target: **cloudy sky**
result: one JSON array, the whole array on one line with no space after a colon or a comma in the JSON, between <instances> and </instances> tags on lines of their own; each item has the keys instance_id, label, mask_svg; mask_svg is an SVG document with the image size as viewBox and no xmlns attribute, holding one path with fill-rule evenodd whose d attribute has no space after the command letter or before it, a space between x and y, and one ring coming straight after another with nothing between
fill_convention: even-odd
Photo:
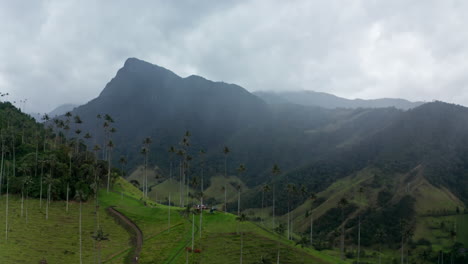
<instances>
[{"instance_id":1,"label":"cloudy sky","mask_svg":"<svg viewBox=\"0 0 468 264\"><path fill-rule=\"evenodd\" d=\"M279 1L270 0L236 1L183 0L179 1L97 1L76 0L22 1L0 0L0 92L10 92L10 100L27 99L26 112L47 112L63 103L84 103L97 96L128 57L136 57L167 68L182 76L197 74L213 80L236 83L251 91L260 90L296 90L303 89L327 92L349 98L399 97L408 99L429 101L436 99L468 105L468 1L432 0L375 0L325 1L305 0Z\"/></svg>"}]
</instances>

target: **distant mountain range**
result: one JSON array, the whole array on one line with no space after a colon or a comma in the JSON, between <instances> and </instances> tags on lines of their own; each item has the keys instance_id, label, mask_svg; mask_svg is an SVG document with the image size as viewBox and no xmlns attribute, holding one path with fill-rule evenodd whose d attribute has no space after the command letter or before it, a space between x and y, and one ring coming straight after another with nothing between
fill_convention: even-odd
<instances>
[{"instance_id":1,"label":"distant mountain range","mask_svg":"<svg viewBox=\"0 0 468 264\"><path fill-rule=\"evenodd\" d=\"M48 114L50 118L52 118L63 115L68 112L73 110L74 108L78 106L79 105L73 104L64 104L57 107L47 114ZM29 115L34 118L37 122L43 122L42 117L43 119L44 114L38 113L30 113Z\"/></svg>"},{"instance_id":2,"label":"distant mountain range","mask_svg":"<svg viewBox=\"0 0 468 264\"><path fill-rule=\"evenodd\" d=\"M468 142L468 110L464 107L438 102L424 104L400 99L350 100L327 94L311 92L257 93L253 94L238 85L210 81L198 76L181 77L166 69L131 57L106 86L99 96L86 104L75 108L72 113L81 117L84 122L79 128L84 132L90 132L93 137L91 144L104 144L105 133L102 127L103 120L96 118L98 114L109 114L116 122L110 125L118 130L111 137L115 145L113 157L115 164L120 156L128 157L128 168L135 168L144 161L140 152L144 138L151 137L150 163L159 168L161 175L169 175L170 156L168 150L170 146L180 147L179 143L186 130L192 134L189 152L193 158L191 174L198 176L199 150L206 150L206 175L211 176L224 173L224 160L223 147L228 146L232 149L228 156L228 172L236 175L236 169L241 162L249 169L240 177L253 191L245 196L252 198L246 207L258 206L259 194L257 187L269 181L285 184L290 181L306 185L311 190L318 192L324 190L337 181L365 169L378 168L388 177L407 173L416 167L421 168L422 176L436 186L442 186L464 202L468 202L467 179L459 168L468 167ZM271 168L276 163L283 170L279 178L272 179ZM286 204L278 203L283 210Z\"/></svg>"},{"instance_id":3,"label":"distant mountain range","mask_svg":"<svg viewBox=\"0 0 468 264\"><path fill-rule=\"evenodd\" d=\"M349 99L343 98L330 94L321 92L309 91L292 91L278 92L258 91L253 93L271 104L286 103L290 103L308 106L316 106L329 109L340 108L379 108L394 107L400 109L407 110L421 105L425 102L413 102L403 99L396 99L388 98L364 100L365 99Z\"/></svg>"}]
</instances>

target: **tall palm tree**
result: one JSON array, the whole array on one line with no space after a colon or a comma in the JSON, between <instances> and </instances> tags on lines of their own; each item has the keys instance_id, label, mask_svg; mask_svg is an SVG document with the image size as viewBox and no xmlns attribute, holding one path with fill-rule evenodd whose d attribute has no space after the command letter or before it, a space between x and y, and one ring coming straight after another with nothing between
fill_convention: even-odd
<instances>
[{"instance_id":1,"label":"tall palm tree","mask_svg":"<svg viewBox=\"0 0 468 264\"><path fill-rule=\"evenodd\" d=\"M149 147L152 142L151 138L149 137L148 137L144 139L143 143L144 147L143 146L144 152L142 149L142 155L143 153L145 157L144 166L144 196L147 197L148 197L148 184L147 169L148 163Z\"/></svg>"},{"instance_id":2,"label":"tall palm tree","mask_svg":"<svg viewBox=\"0 0 468 264\"><path fill-rule=\"evenodd\" d=\"M77 190L75 194L75 200L79 201L80 206L79 207L79 256L80 264L84 263L83 262L82 255L82 202L86 200L86 196L84 192L81 189L77 188Z\"/></svg>"},{"instance_id":3,"label":"tall palm tree","mask_svg":"<svg viewBox=\"0 0 468 264\"><path fill-rule=\"evenodd\" d=\"M75 143L75 154L78 154L79 152L79 143L80 145L79 139L79 135L80 135L82 131L80 129L76 129L75 132L76 136Z\"/></svg>"},{"instance_id":4,"label":"tall palm tree","mask_svg":"<svg viewBox=\"0 0 468 264\"><path fill-rule=\"evenodd\" d=\"M120 166L121 164L121 169L122 177L125 177L125 173L124 168L127 163L127 159L123 156L121 156L119 160Z\"/></svg>"},{"instance_id":5,"label":"tall palm tree","mask_svg":"<svg viewBox=\"0 0 468 264\"><path fill-rule=\"evenodd\" d=\"M223 150L223 151L225 158L224 167L225 171L224 180L224 210L226 214L227 212L227 159L229 152L230 154L230 150L226 145Z\"/></svg>"},{"instance_id":6,"label":"tall palm tree","mask_svg":"<svg viewBox=\"0 0 468 264\"><path fill-rule=\"evenodd\" d=\"M344 212L345 208L349 203L346 198L341 198L339 202L338 201L338 205L341 210L341 222L342 220L341 229L341 241L340 245L341 255L341 260L343 260L345 259L344 252L344 243L345 233Z\"/></svg>"},{"instance_id":7,"label":"tall palm tree","mask_svg":"<svg viewBox=\"0 0 468 264\"><path fill-rule=\"evenodd\" d=\"M32 177L30 176L26 176L23 180L23 184L26 194L26 198L25 211L26 225L28 222L28 205L29 191L29 187L33 182Z\"/></svg>"},{"instance_id":8,"label":"tall palm tree","mask_svg":"<svg viewBox=\"0 0 468 264\"><path fill-rule=\"evenodd\" d=\"M10 168L9 167L9 163L6 163L6 170L7 172L5 176L6 178L6 196L5 215L5 241L9 240L8 239L8 223L9 205L9 173L8 173Z\"/></svg>"},{"instance_id":9,"label":"tall palm tree","mask_svg":"<svg viewBox=\"0 0 468 264\"><path fill-rule=\"evenodd\" d=\"M310 244L313 245L313 227L314 219L313 210L311 210L311 214L310 231ZM317 195L316 197L315 193L311 193L309 198L310 198L312 202L317 199Z\"/></svg>"},{"instance_id":10,"label":"tall palm tree","mask_svg":"<svg viewBox=\"0 0 468 264\"><path fill-rule=\"evenodd\" d=\"M43 123L47 123L50 119L49 115L48 114L44 114L42 118L42 120L45 122ZM43 141L44 139L43 144L43 150L45 153L46 147L46 134L44 130Z\"/></svg>"},{"instance_id":11,"label":"tall palm tree","mask_svg":"<svg viewBox=\"0 0 468 264\"><path fill-rule=\"evenodd\" d=\"M170 166L170 170L169 177L170 181L172 181L172 176L173 160L173 156L174 156L176 152L176 148L175 150L174 146L170 146L168 151L169 155Z\"/></svg>"},{"instance_id":12,"label":"tall palm tree","mask_svg":"<svg viewBox=\"0 0 468 264\"><path fill-rule=\"evenodd\" d=\"M85 160L87 160L88 156L88 147L89 141L92 137L90 133L88 131L84 136L85 141L86 139L85 150Z\"/></svg>"},{"instance_id":13,"label":"tall palm tree","mask_svg":"<svg viewBox=\"0 0 468 264\"><path fill-rule=\"evenodd\" d=\"M359 211L358 220L358 249L357 260L357 264L360 264L360 256L361 238L361 214ZM365 190L361 187L360 187L358 192L359 194L359 207L361 206L362 200L362 195L364 191Z\"/></svg>"},{"instance_id":14,"label":"tall palm tree","mask_svg":"<svg viewBox=\"0 0 468 264\"><path fill-rule=\"evenodd\" d=\"M378 253L379 257L378 263L381 264L382 247L382 243L386 236L384 229L380 228L378 228L376 232L376 238L378 239L379 245L379 249Z\"/></svg>"},{"instance_id":15,"label":"tall palm tree","mask_svg":"<svg viewBox=\"0 0 468 264\"><path fill-rule=\"evenodd\" d=\"M240 216L240 207L241 191L241 185L240 182L237 186L238 196L238 211L237 215ZM246 169L244 165L242 164L241 163L237 169L237 170L239 174L239 178L242 178L242 174L244 173Z\"/></svg>"},{"instance_id":16,"label":"tall palm tree","mask_svg":"<svg viewBox=\"0 0 468 264\"><path fill-rule=\"evenodd\" d=\"M200 157L201 171L201 192L204 192L204 171L205 161L205 157L206 151L202 149L199 152Z\"/></svg>"},{"instance_id":17,"label":"tall palm tree","mask_svg":"<svg viewBox=\"0 0 468 264\"><path fill-rule=\"evenodd\" d=\"M261 204L262 210L262 215L263 213L264 203L264 199L265 193L270 192L271 190L270 186L266 184L262 187L262 200ZM262 225L263 223L263 217L261 217Z\"/></svg>"},{"instance_id":18,"label":"tall palm tree","mask_svg":"<svg viewBox=\"0 0 468 264\"><path fill-rule=\"evenodd\" d=\"M112 141L113 140L110 140L107 145L108 151L109 152L108 157L108 169L107 186L107 193L109 193L110 187L111 169L111 154L113 147L114 149L114 145Z\"/></svg>"},{"instance_id":19,"label":"tall palm tree","mask_svg":"<svg viewBox=\"0 0 468 264\"><path fill-rule=\"evenodd\" d=\"M183 160L185 155L185 151L183 149L179 149L176 153L179 157L179 195L180 200L179 205L183 207L183 187L182 189L183 183L183 171L182 173L183 167Z\"/></svg>"},{"instance_id":20,"label":"tall palm tree","mask_svg":"<svg viewBox=\"0 0 468 264\"><path fill-rule=\"evenodd\" d=\"M245 214L244 213L240 215L235 219L241 223L241 238L240 255L240 264L244 263L243 262L243 236L242 223L248 220Z\"/></svg>"},{"instance_id":21,"label":"tall palm tree","mask_svg":"<svg viewBox=\"0 0 468 264\"><path fill-rule=\"evenodd\" d=\"M273 197L272 206L273 224L274 227L275 225L275 186L274 181L281 172L281 171L278 165L276 164L275 163L272 169L272 173L273 177L272 182Z\"/></svg>"},{"instance_id":22,"label":"tall palm tree","mask_svg":"<svg viewBox=\"0 0 468 264\"><path fill-rule=\"evenodd\" d=\"M66 212L68 212L69 206L69 191L70 193L69 181L71 180L72 176L72 157L73 155L71 149L68 153L69 161L69 169L67 182L66 191Z\"/></svg>"},{"instance_id":23,"label":"tall palm tree","mask_svg":"<svg viewBox=\"0 0 468 264\"><path fill-rule=\"evenodd\" d=\"M296 186L293 184L287 184L286 189L287 193L288 205L287 222L288 220L287 227L287 239L290 240L291 238L291 224L290 209L291 195L295 195L293 194L297 193Z\"/></svg>"},{"instance_id":24,"label":"tall palm tree","mask_svg":"<svg viewBox=\"0 0 468 264\"><path fill-rule=\"evenodd\" d=\"M51 174L48 174L45 179L44 181L47 186L47 194L46 211L46 220L48 220L49 216L49 205L51 200L51 196L52 186L55 181L54 179L53 179Z\"/></svg>"}]
</instances>

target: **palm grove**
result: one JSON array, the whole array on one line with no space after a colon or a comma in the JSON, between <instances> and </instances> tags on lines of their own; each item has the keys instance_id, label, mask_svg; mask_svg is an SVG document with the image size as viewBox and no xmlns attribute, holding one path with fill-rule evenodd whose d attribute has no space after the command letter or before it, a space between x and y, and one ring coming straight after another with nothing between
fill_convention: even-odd
<instances>
[{"instance_id":1,"label":"palm grove","mask_svg":"<svg viewBox=\"0 0 468 264\"><path fill-rule=\"evenodd\" d=\"M318 250L339 248L341 258L355 258L359 264L365 253L360 246L377 247L378 253L375 258L381 260L382 245L399 252L401 264L408 260L415 243L411 242L414 226L413 201L411 197L405 197L392 206L386 206L389 195L380 191L378 199L383 206L379 209L373 209L362 206L366 190L361 188L357 192L358 200L351 202L344 197L332 208L315 220L313 211L324 201L319 198L303 184L298 184L287 177L278 177L283 173L277 163L266 169L272 178L257 188L256 193L262 197L253 201L246 199L242 200L242 184L230 182L229 175L237 173L240 177L248 168L243 164L230 165L230 155L233 150L226 146L216 151L221 158L221 162L206 162L206 150L193 147L191 143L192 134L187 130L176 145L169 148L167 152L169 163L157 177L178 183L179 197L167 196L165 202L172 206L176 199L181 207L186 207L188 212L195 204L209 203L222 206L222 211L236 213L240 222L247 220L247 216L242 211L247 208L261 208L262 213L267 207L269 212L249 219L274 230L277 234L302 246L310 246ZM8 241L8 198L12 194L21 196L21 216L28 220L28 199L39 199L39 210L44 210L45 218L49 218L49 206L52 201L63 201L64 214L69 210L69 204L72 200L80 204L79 259L82 264L82 253L81 208L82 202L93 201L95 205L95 228L92 237L96 242L96 251L100 248L101 242L108 239L100 227L98 211L99 204L97 192L102 188L107 192L112 191L112 183L119 176L124 176L126 157L115 158L113 136L117 132L113 125L115 121L109 114L97 114L95 120L82 120L79 116L66 113L63 117L51 119L45 114L43 118L45 124L38 124L6 101L0 105L1 144L0 191L5 198L6 205L5 218L5 240ZM148 197L152 187L148 179L149 171L155 162L150 159L152 139L148 136L142 140L140 153L143 166L143 182L133 181L132 183L141 189L144 196ZM206 197L205 190L210 184L209 174L214 174L220 163L223 179L221 200ZM306 211L304 218L308 219L307 224L295 222L294 208L309 200L311 205ZM453 251L444 253L428 252L427 259L433 259L447 253L447 257L458 258L456 251L461 245L454 246ZM84 122L94 123L100 135L94 135L81 129ZM228 201L228 195L231 190L235 191L235 201ZM112 164L116 159L120 163L121 169L112 168ZM242 242L241 238L240 262L242 263ZM200 237L203 223L200 215ZM167 224L170 226L170 213Z\"/></svg>"}]
</instances>

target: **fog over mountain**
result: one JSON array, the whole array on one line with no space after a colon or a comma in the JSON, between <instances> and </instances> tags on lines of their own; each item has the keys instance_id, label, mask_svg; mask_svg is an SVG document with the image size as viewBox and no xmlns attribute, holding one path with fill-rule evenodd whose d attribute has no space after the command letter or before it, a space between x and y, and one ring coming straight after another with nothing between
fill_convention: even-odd
<instances>
[{"instance_id":1,"label":"fog over mountain","mask_svg":"<svg viewBox=\"0 0 468 264\"><path fill-rule=\"evenodd\" d=\"M274 92L268 92L261 91L253 93L269 103L291 103L309 106L317 106L330 109L337 108L378 108L393 107L405 110L411 109L423 104L423 102L411 102L407 100L401 99L388 98L364 100L365 99L348 99L339 97L331 94L319 92L309 91Z\"/></svg>"},{"instance_id":2,"label":"fog over mountain","mask_svg":"<svg viewBox=\"0 0 468 264\"><path fill-rule=\"evenodd\" d=\"M353 105L354 101L344 99L325 94L319 96L335 99L335 107L319 107L313 93L306 92L308 96L298 103L269 104L237 85L211 81L199 76L181 77L166 69L135 58L130 58L105 87L98 97L72 111L73 115L79 115L84 121L79 129L91 132L94 143L103 142L105 135L100 119L95 118L99 114L109 114L116 121L110 125L118 131L110 136L116 145L114 160L123 155L129 157L129 170L141 164L140 150L144 138L151 137L151 163L167 173L169 161L167 151L171 145L177 147L185 132L190 130L191 138L190 151L197 161L197 154L200 149L206 150L212 176L223 172L222 148L228 145L231 149L229 170L233 172L237 163L245 163L249 170L242 178L248 185L255 186L269 178L268 168L278 162L283 169L284 175L290 175L290 179L296 178L317 191L327 187L332 182L369 166L374 167L395 162L407 165L390 168L390 174L410 170L419 165L424 166L427 179L451 188L462 199L466 200L468 195L453 182L464 182L464 178L450 178L425 162L439 155L461 155L465 149L458 142L463 142L468 134L464 126L468 116L466 108L437 102L421 105L402 100L357 101L361 104ZM447 139L455 140L446 144L462 147L458 149L441 148ZM423 129L428 136L412 138L419 129ZM413 153L400 162L403 153ZM310 175L304 178L301 168ZM322 167L322 171L316 175L315 169ZM296 98L287 94L286 98ZM447 127L457 125L452 130ZM415 109L405 111L397 109Z\"/></svg>"}]
</instances>

